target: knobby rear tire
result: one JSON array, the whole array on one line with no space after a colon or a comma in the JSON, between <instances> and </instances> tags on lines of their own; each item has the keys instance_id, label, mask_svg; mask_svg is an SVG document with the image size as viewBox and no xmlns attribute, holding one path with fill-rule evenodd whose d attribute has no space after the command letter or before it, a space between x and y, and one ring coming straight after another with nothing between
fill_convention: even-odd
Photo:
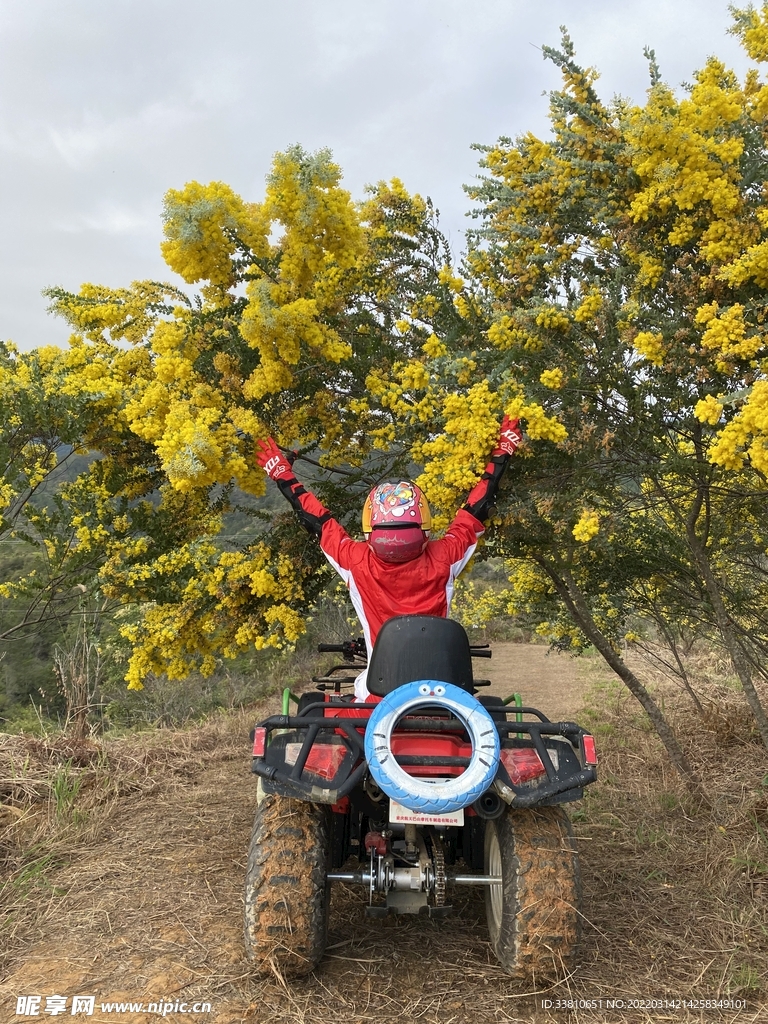
<instances>
[{"instance_id":1,"label":"knobby rear tire","mask_svg":"<svg viewBox=\"0 0 768 1024\"><path fill-rule=\"evenodd\" d=\"M513 977L525 981L563 977L574 965L581 932L581 889L578 862L570 820L562 806L518 810L508 809L500 818L486 822L484 862L487 874L501 875L503 883L486 889L486 915L493 949L503 968Z\"/></svg>"},{"instance_id":2,"label":"knobby rear tire","mask_svg":"<svg viewBox=\"0 0 768 1024\"><path fill-rule=\"evenodd\" d=\"M327 808L280 796L264 795L258 806L249 849L246 876L244 915L246 953L258 974L274 973L287 977L299 977L312 971L321 959L326 945L329 893L328 877L330 840Z\"/></svg>"}]
</instances>

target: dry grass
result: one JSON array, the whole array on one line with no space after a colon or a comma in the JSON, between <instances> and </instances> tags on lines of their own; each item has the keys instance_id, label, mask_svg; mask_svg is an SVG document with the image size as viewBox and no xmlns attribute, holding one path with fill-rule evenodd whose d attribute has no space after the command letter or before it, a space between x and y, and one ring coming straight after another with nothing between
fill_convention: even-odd
<instances>
[{"instance_id":1,"label":"dry grass","mask_svg":"<svg viewBox=\"0 0 768 1024\"><path fill-rule=\"evenodd\" d=\"M581 965L568 980L547 991L521 988L506 978L494 960L485 932L483 898L476 890L460 891L454 916L444 923L409 917L370 921L364 916L362 892L341 886L334 888L328 953L319 970L303 981L255 980L244 963L241 930L241 887L256 792L248 770L247 731L260 710L218 718L197 729L94 743L5 738L0 741L0 790L5 824L0 840L6 875L0 910L6 913L0 945L6 952L0 1000L12 1020L16 993L94 993L104 999L210 999L214 1014L187 1019L312 1024L400 1021L451 1024L544 1020L717 1020L717 1012L680 1010L664 1013L541 1010L538 1000L608 997L744 997L750 1010L723 1015L725 1020L767 1020L768 926L768 759L748 726L737 693L710 691L716 713L704 725L688 712L685 699L659 679L657 691L713 795L714 814L694 808L630 699L592 664L595 709L585 714L598 738L602 776L583 802L572 806L583 877L585 922ZM149 1016L122 1014L121 1020L151 1020Z\"/></svg>"},{"instance_id":2,"label":"dry grass","mask_svg":"<svg viewBox=\"0 0 768 1024\"><path fill-rule=\"evenodd\" d=\"M39 918L41 902L57 894L51 876L58 865L78 862L86 851L97 846L112 819L132 803L145 803L156 796L161 806L165 795L192 782L208 765L243 758L243 715L217 717L199 728L182 731L158 731L112 741L81 740L59 735L43 739L26 736L0 736L0 922L0 969L5 958L14 956L17 934Z\"/></svg>"},{"instance_id":3,"label":"dry grass","mask_svg":"<svg viewBox=\"0 0 768 1024\"><path fill-rule=\"evenodd\" d=\"M690 700L672 686L645 670L690 759L704 780L713 803L713 812L694 806L632 698L616 682L595 683L591 710L581 717L596 733L601 754L600 780L573 816L580 843L589 933L584 964L577 977L580 992L597 992L609 977L628 992L747 998L755 1008L762 1004L768 989L768 759L744 709L743 699L730 687L714 683L701 689L707 711L703 721L692 712Z\"/></svg>"}]
</instances>

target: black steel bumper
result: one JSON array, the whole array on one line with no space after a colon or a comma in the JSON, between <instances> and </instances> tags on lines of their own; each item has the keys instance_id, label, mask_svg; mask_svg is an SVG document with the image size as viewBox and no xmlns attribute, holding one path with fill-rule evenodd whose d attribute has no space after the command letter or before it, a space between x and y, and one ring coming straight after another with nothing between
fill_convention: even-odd
<instances>
[{"instance_id":1,"label":"black steel bumper","mask_svg":"<svg viewBox=\"0 0 768 1024\"><path fill-rule=\"evenodd\" d=\"M367 772L364 750L364 735L370 713L352 717L324 717L323 711L356 711L358 707L342 700L330 700L307 709L306 713L294 716L274 715L257 724L266 730L265 756L252 758L252 772L262 778L265 790L315 803L336 804L362 782ZM580 798L584 787L597 780L596 766L586 763L583 739L587 732L574 722L551 722L535 708L494 706L485 707L493 717L502 748L534 748L543 765L547 776L515 784L501 762L494 783L511 806L522 808ZM307 760L316 742L343 746L342 758L332 778L325 778L306 769ZM454 719L408 717L398 723L397 731L416 731L428 733L464 733L463 726ZM423 765L452 767L466 766L470 759L427 756L397 758L402 767ZM508 716L535 714L537 721L510 721ZM299 748L290 764L286 755L287 744Z\"/></svg>"}]
</instances>

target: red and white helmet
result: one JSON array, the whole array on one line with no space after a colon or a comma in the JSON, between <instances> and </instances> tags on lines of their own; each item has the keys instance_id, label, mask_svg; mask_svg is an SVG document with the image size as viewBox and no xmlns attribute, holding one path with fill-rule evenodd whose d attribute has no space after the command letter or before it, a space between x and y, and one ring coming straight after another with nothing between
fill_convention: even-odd
<instances>
[{"instance_id":1,"label":"red and white helmet","mask_svg":"<svg viewBox=\"0 0 768 1024\"><path fill-rule=\"evenodd\" d=\"M396 563L408 561L418 556L424 549L429 538L431 527L431 513L424 495L416 485L408 481L400 481L396 483L385 482L380 484L371 491L364 505L362 517L362 526L365 537L377 557L386 562Z\"/></svg>"}]
</instances>

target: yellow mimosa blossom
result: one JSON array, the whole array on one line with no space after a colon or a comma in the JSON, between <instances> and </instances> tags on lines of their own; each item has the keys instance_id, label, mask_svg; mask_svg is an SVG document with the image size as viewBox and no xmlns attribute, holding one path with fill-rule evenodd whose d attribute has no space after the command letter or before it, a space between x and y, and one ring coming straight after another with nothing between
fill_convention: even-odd
<instances>
[{"instance_id":1,"label":"yellow mimosa blossom","mask_svg":"<svg viewBox=\"0 0 768 1024\"><path fill-rule=\"evenodd\" d=\"M713 426L717 425L723 413L723 405L712 396L708 395L705 399L698 401L694 409L694 414L698 420Z\"/></svg>"},{"instance_id":2,"label":"yellow mimosa blossom","mask_svg":"<svg viewBox=\"0 0 768 1024\"><path fill-rule=\"evenodd\" d=\"M560 368L556 367L542 372L539 379L543 385L554 390L558 390L562 388L564 383L565 378L563 372Z\"/></svg>"},{"instance_id":3,"label":"yellow mimosa blossom","mask_svg":"<svg viewBox=\"0 0 768 1024\"><path fill-rule=\"evenodd\" d=\"M637 334L633 341L633 347L637 352L655 366L659 366L663 365L666 353L662 336L658 332L642 331Z\"/></svg>"},{"instance_id":4,"label":"yellow mimosa blossom","mask_svg":"<svg viewBox=\"0 0 768 1024\"><path fill-rule=\"evenodd\" d=\"M580 542L586 543L599 533L600 526L599 522L599 518L596 512L592 510L585 510L573 528L572 533L575 539Z\"/></svg>"}]
</instances>

